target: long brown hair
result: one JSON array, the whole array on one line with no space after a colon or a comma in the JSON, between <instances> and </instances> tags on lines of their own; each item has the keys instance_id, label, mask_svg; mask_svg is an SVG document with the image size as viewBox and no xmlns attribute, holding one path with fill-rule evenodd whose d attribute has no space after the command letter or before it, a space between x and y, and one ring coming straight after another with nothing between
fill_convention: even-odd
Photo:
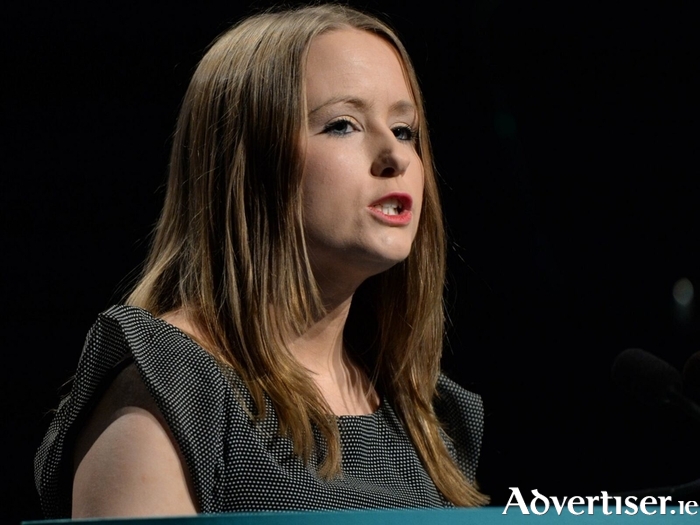
<instances>
[{"instance_id":1,"label":"long brown hair","mask_svg":"<svg viewBox=\"0 0 700 525\"><path fill-rule=\"evenodd\" d=\"M327 451L318 473L327 478L340 474L340 444L337 426L318 390L284 345L282 333L301 333L325 312L305 248L300 192L303 158L298 143L306 121L304 68L310 43L316 35L336 29L350 27L374 33L389 42L399 54L418 111L419 123L417 150L424 166L424 200L415 242L407 259L364 283L356 296L362 295L371 309L374 332L366 343L372 350L363 357L378 388L390 399L436 487L455 505L470 506L486 503L486 498L468 481L452 459L441 436L440 424L433 409L444 335L443 293L445 268L445 235L421 93L409 56L394 32L378 19L341 5L321 5L255 15L237 24L214 42L197 67L183 101L174 137L165 203L142 277L126 302L159 315L180 309L201 333L208 351L238 372L252 394L260 417L264 417L264 396L271 398L283 434L290 435L297 453L307 461L315 447L311 425L316 425L326 441ZM357 309L354 299L345 333L352 349L352 320Z\"/></svg>"}]
</instances>

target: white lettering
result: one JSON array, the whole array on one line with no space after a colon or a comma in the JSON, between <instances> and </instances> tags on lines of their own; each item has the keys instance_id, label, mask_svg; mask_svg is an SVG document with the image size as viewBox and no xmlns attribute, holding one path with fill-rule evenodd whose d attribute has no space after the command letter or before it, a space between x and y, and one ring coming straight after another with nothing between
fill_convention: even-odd
<instances>
[{"instance_id":1,"label":"white lettering","mask_svg":"<svg viewBox=\"0 0 700 525\"><path fill-rule=\"evenodd\" d=\"M527 506L523 499L522 495L518 487L508 487L511 491L511 495L508 501L502 514L507 514L508 508L511 506L518 506L520 509L522 514L526 514L529 515L529 511ZM511 503L515 496L516 503Z\"/></svg>"},{"instance_id":2,"label":"white lettering","mask_svg":"<svg viewBox=\"0 0 700 525\"><path fill-rule=\"evenodd\" d=\"M533 513L538 515L542 515L547 513L549 509L550 505L549 500L541 494L535 489L531 491L534 497L530 505L530 507ZM537 503L539 499L545 506L544 510L540 513L537 508Z\"/></svg>"},{"instance_id":3,"label":"white lettering","mask_svg":"<svg viewBox=\"0 0 700 525\"><path fill-rule=\"evenodd\" d=\"M641 512L647 515L653 515L657 513L657 511L655 510L651 512L647 512L646 505L655 505L656 503L656 498L652 496L647 496L642 498L639 505L640 507Z\"/></svg>"},{"instance_id":4,"label":"white lettering","mask_svg":"<svg viewBox=\"0 0 700 525\"><path fill-rule=\"evenodd\" d=\"M615 510L616 515L620 515L622 512L621 508L622 504L622 500L621 496L614 496L614 497L616 504L616 512Z\"/></svg>"},{"instance_id":5,"label":"white lettering","mask_svg":"<svg viewBox=\"0 0 700 525\"><path fill-rule=\"evenodd\" d=\"M594 514L593 506L594 502L598 501L601 499L597 496L593 497L589 496L585 496L588 502L588 514L590 515Z\"/></svg>"},{"instance_id":6,"label":"white lettering","mask_svg":"<svg viewBox=\"0 0 700 525\"><path fill-rule=\"evenodd\" d=\"M585 511L581 510L580 512L576 512L574 505L584 505L585 503L583 498L579 496L574 496L569 499L568 505L568 509L571 514L578 515L582 515Z\"/></svg>"},{"instance_id":7,"label":"white lettering","mask_svg":"<svg viewBox=\"0 0 700 525\"><path fill-rule=\"evenodd\" d=\"M545 496L536 489L531 490L532 496L531 502L527 503L518 487L509 487L511 494L501 514L507 514L512 507L518 507L521 513L527 515L534 514L539 516L547 514L552 506L556 511L557 515L561 516L565 508L571 514L578 516L585 514L592 515L596 513L596 505L601 505L603 515L624 514L632 516L641 513L650 516L658 514L662 515L671 514L684 514L697 515L699 511L693 510L699 507L698 501L688 501L674 500L672 496L646 496L642 497L634 496L612 496L606 491L601 491L601 496ZM678 510L672 509L676 504L680 505Z\"/></svg>"},{"instance_id":8,"label":"white lettering","mask_svg":"<svg viewBox=\"0 0 700 525\"><path fill-rule=\"evenodd\" d=\"M692 512L688 509L692 508L690 507L694 508L698 507L698 503L695 501L688 501L685 505L685 510L686 514L695 515L697 515L697 511Z\"/></svg>"},{"instance_id":9,"label":"white lettering","mask_svg":"<svg viewBox=\"0 0 700 525\"><path fill-rule=\"evenodd\" d=\"M558 497L550 497L550 498L554 504L554 506L557 512L557 515L561 515L562 510L566 507L565 506L566 502L568 498L566 495L560 503Z\"/></svg>"}]
</instances>

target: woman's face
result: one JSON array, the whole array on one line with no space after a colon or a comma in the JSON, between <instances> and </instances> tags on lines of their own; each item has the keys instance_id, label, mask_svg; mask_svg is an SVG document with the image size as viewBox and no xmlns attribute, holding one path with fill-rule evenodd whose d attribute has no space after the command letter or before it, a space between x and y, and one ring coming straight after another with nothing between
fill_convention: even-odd
<instances>
[{"instance_id":1,"label":"woman's face","mask_svg":"<svg viewBox=\"0 0 700 525\"><path fill-rule=\"evenodd\" d=\"M311 42L306 69L306 93L308 112L308 126L303 138L305 162L302 182L305 232L312 262L318 278L363 280L387 269L407 257L416 234L421 210L424 183L423 166L416 150L417 111L396 51L389 43L374 34L354 29L330 31L317 37Z\"/></svg>"}]
</instances>

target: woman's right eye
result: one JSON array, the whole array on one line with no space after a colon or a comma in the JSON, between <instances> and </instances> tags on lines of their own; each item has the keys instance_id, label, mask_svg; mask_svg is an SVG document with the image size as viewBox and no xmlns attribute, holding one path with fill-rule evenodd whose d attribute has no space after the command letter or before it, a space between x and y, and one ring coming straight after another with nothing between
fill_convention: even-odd
<instances>
[{"instance_id":1,"label":"woman's right eye","mask_svg":"<svg viewBox=\"0 0 700 525\"><path fill-rule=\"evenodd\" d=\"M329 123L323 128L323 132L329 134L339 136L344 136L349 134L357 130L351 121L346 119L339 119Z\"/></svg>"}]
</instances>

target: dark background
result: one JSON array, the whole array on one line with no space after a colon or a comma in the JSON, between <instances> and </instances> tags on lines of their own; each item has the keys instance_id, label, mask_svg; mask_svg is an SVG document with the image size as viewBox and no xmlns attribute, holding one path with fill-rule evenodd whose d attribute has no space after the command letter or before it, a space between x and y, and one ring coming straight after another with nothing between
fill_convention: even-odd
<instances>
[{"instance_id":1,"label":"dark background","mask_svg":"<svg viewBox=\"0 0 700 525\"><path fill-rule=\"evenodd\" d=\"M679 369L700 347L700 322L692 307L675 304L671 288L683 277L700 287L698 141L700 120L697 19L691 1L648 2L492 0L456 3L350 2L388 19L406 43L422 82L450 232L448 305L451 321L443 368L458 382L484 396L489 416L487 470L482 483L499 500L505 487L536 488L547 495L584 495L678 484L700 478L699 429L676 410L643 406L626 395L609 379L612 362L624 348L639 347L658 355ZM33 486L33 455L49 423L48 411L57 405L60 388L74 370L86 332L98 313L120 299L141 263L162 199L171 131L189 78L209 41L241 17L271 2L195 2L191 3L101 2L37 2L5 8L3 77L2 276L2 437L5 451L0 484L5 522L42 518Z\"/></svg>"}]
</instances>

